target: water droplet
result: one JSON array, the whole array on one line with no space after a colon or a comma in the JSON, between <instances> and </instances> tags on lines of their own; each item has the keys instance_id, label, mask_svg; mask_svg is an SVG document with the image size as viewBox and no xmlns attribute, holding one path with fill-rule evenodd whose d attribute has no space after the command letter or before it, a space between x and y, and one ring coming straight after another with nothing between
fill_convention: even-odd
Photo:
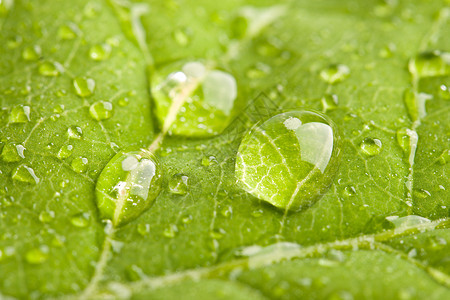
<instances>
[{"instance_id":1,"label":"water droplet","mask_svg":"<svg viewBox=\"0 0 450 300\"><path fill-rule=\"evenodd\" d=\"M58 37L63 40L71 40L76 38L78 34L79 30L77 26L75 24L71 23L70 24L66 24L59 27L58 32Z\"/></svg>"},{"instance_id":2,"label":"water droplet","mask_svg":"<svg viewBox=\"0 0 450 300\"><path fill-rule=\"evenodd\" d=\"M450 149L445 149L447 150L444 150L441 154L438 159L439 164L443 165L447 164L450 160Z\"/></svg>"},{"instance_id":3,"label":"water droplet","mask_svg":"<svg viewBox=\"0 0 450 300\"><path fill-rule=\"evenodd\" d=\"M265 64L261 63L257 63L257 64L249 68L246 73L246 76L251 79L256 79L263 78L270 74L271 70L271 67Z\"/></svg>"},{"instance_id":4,"label":"water droplet","mask_svg":"<svg viewBox=\"0 0 450 300\"><path fill-rule=\"evenodd\" d=\"M22 58L27 61L35 61L39 59L41 54L41 49L39 46L35 46L33 47L27 47L23 50L22 54Z\"/></svg>"},{"instance_id":5,"label":"water droplet","mask_svg":"<svg viewBox=\"0 0 450 300\"><path fill-rule=\"evenodd\" d=\"M73 79L73 84L77 95L81 97L87 97L93 94L95 89L95 83L94 79L81 77L80 77Z\"/></svg>"},{"instance_id":6,"label":"water droplet","mask_svg":"<svg viewBox=\"0 0 450 300\"><path fill-rule=\"evenodd\" d=\"M127 97L123 97L118 100L118 105L122 107L124 107L128 105L129 103L129 99Z\"/></svg>"},{"instance_id":7,"label":"water droplet","mask_svg":"<svg viewBox=\"0 0 450 300\"><path fill-rule=\"evenodd\" d=\"M354 186L348 185L350 186L346 186L343 191L343 195L347 197L351 197L356 195L356 190Z\"/></svg>"},{"instance_id":8,"label":"water droplet","mask_svg":"<svg viewBox=\"0 0 450 300\"><path fill-rule=\"evenodd\" d=\"M150 207L160 192L162 187L162 170L154 155L145 149L130 148L119 152L110 160L103 170L98 179L96 187L96 200L102 219L111 219L116 227L135 219Z\"/></svg>"},{"instance_id":9,"label":"water droplet","mask_svg":"<svg viewBox=\"0 0 450 300\"><path fill-rule=\"evenodd\" d=\"M218 163L217 162L217 161L215 157L213 156L206 156L202 158L201 162L203 166L210 166Z\"/></svg>"},{"instance_id":10,"label":"water droplet","mask_svg":"<svg viewBox=\"0 0 450 300\"><path fill-rule=\"evenodd\" d=\"M24 155L24 150L26 150L23 146L23 145L12 143L8 143L3 147L0 157L6 162L17 162L26 157Z\"/></svg>"},{"instance_id":11,"label":"water droplet","mask_svg":"<svg viewBox=\"0 0 450 300\"><path fill-rule=\"evenodd\" d=\"M229 218L232 214L233 211L232 206L228 206L224 207L221 211L221 215L226 218Z\"/></svg>"},{"instance_id":12,"label":"water droplet","mask_svg":"<svg viewBox=\"0 0 450 300\"><path fill-rule=\"evenodd\" d=\"M371 138L365 138L360 144L360 148L363 153L369 156L373 156L377 155L381 152L382 148L382 144L380 140L379 139Z\"/></svg>"},{"instance_id":13,"label":"water droplet","mask_svg":"<svg viewBox=\"0 0 450 300\"><path fill-rule=\"evenodd\" d=\"M167 75L156 75L152 83L152 91L155 101L155 113L162 127L169 113L170 106L173 110L174 103L180 104L176 108L176 114L171 125L168 129L170 134L185 136L192 136L203 137L216 135L224 130L231 120L231 114L237 95L237 84L235 78L230 74L226 72L218 70L212 70L200 62L188 62L183 64L177 63L168 66L160 72Z\"/></svg>"},{"instance_id":14,"label":"water droplet","mask_svg":"<svg viewBox=\"0 0 450 300\"><path fill-rule=\"evenodd\" d=\"M350 70L346 65L340 64L333 64L335 65L331 65L325 69L320 72L320 77L326 82L330 84L334 84L342 81L346 79L350 74Z\"/></svg>"},{"instance_id":15,"label":"water droplet","mask_svg":"<svg viewBox=\"0 0 450 300\"><path fill-rule=\"evenodd\" d=\"M90 106L89 110L91 117L98 121L106 120L112 117L113 113L114 112L112 103L105 101L97 101Z\"/></svg>"},{"instance_id":16,"label":"water droplet","mask_svg":"<svg viewBox=\"0 0 450 300\"><path fill-rule=\"evenodd\" d=\"M252 211L251 214L253 217L258 218L262 216L263 216L264 212L262 209L256 209Z\"/></svg>"},{"instance_id":17,"label":"water droplet","mask_svg":"<svg viewBox=\"0 0 450 300\"><path fill-rule=\"evenodd\" d=\"M423 118L426 116L426 101L433 98L431 95L423 93L416 93L411 89L407 89L404 94L403 99L409 115L412 121L414 122Z\"/></svg>"},{"instance_id":18,"label":"water droplet","mask_svg":"<svg viewBox=\"0 0 450 300\"><path fill-rule=\"evenodd\" d=\"M48 223L52 221L53 220L55 216L55 212L53 211L42 211L39 215L39 220L44 223Z\"/></svg>"},{"instance_id":19,"label":"water droplet","mask_svg":"<svg viewBox=\"0 0 450 300\"><path fill-rule=\"evenodd\" d=\"M86 172L88 165L88 159L83 157L78 157L74 159L73 158L71 165L73 170L78 173L82 173Z\"/></svg>"},{"instance_id":20,"label":"water droplet","mask_svg":"<svg viewBox=\"0 0 450 300\"><path fill-rule=\"evenodd\" d=\"M13 107L9 116L9 122L12 123L25 123L30 121L30 112L31 110L29 106L23 105L18 105Z\"/></svg>"},{"instance_id":21,"label":"water droplet","mask_svg":"<svg viewBox=\"0 0 450 300\"><path fill-rule=\"evenodd\" d=\"M441 85L440 85L439 89L439 93L440 97L441 97L446 100L449 100L450 98L450 87L444 84L443 84Z\"/></svg>"},{"instance_id":22,"label":"water droplet","mask_svg":"<svg viewBox=\"0 0 450 300\"><path fill-rule=\"evenodd\" d=\"M23 37L18 35L13 37L7 41L7 47L10 49L15 49L21 45L23 41Z\"/></svg>"},{"instance_id":23,"label":"water droplet","mask_svg":"<svg viewBox=\"0 0 450 300\"><path fill-rule=\"evenodd\" d=\"M89 224L89 214L85 213L80 213L71 217L70 220L71 224L76 227L83 228L88 226Z\"/></svg>"},{"instance_id":24,"label":"water droplet","mask_svg":"<svg viewBox=\"0 0 450 300\"><path fill-rule=\"evenodd\" d=\"M242 141L238 151L235 170L239 185L250 194L279 208L298 210L312 205L327 191L338 169L340 153L340 140L333 122L325 116L319 113L311 111L293 111L276 115L261 124L257 124L247 133Z\"/></svg>"},{"instance_id":25,"label":"water droplet","mask_svg":"<svg viewBox=\"0 0 450 300\"><path fill-rule=\"evenodd\" d=\"M23 182L34 184L39 184L40 180L36 175L33 169L25 165L21 165L14 170L12 174L12 179Z\"/></svg>"},{"instance_id":26,"label":"water droplet","mask_svg":"<svg viewBox=\"0 0 450 300\"><path fill-rule=\"evenodd\" d=\"M408 67L411 74L416 78L425 77L443 76L450 75L450 53L435 50L435 51L424 52L417 55L417 56L410 60Z\"/></svg>"},{"instance_id":27,"label":"water droplet","mask_svg":"<svg viewBox=\"0 0 450 300\"><path fill-rule=\"evenodd\" d=\"M185 224L187 224L191 223L193 219L192 215L188 215L182 218L182 222Z\"/></svg>"},{"instance_id":28,"label":"water droplet","mask_svg":"<svg viewBox=\"0 0 450 300\"><path fill-rule=\"evenodd\" d=\"M32 249L27 252L25 256L26 261L31 264L39 264L43 263L47 260L48 256L48 247L42 246L44 247L36 248Z\"/></svg>"},{"instance_id":29,"label":"water droplet","mask_svg":"<svg viewBox=\"0 0 450 300\"><path fill-rule=\"evenodd\" d=\"M415 215L410 215L403 217L393 216L385 217L387 218L385 219L394 224L396 228L405 228L414 227L418 225L430 223L431 222L429 219Z\"/></svg>"},{"instance_id":30,"label":"water droplet","mask_svg":"<svg viewBox=\"0 0 450 300\"><path fill-rule=\"evenodd\" d=\"M173 32L173 37L178 44L183 47L188 45L190 41L188 34L188 30L186 29L178 29Z\"/></svg>"},{"instance_id":31,"label":"water droplet","mask_svg":"<svg viewBox=\"0 0 450 300\"><path fill-rule=\"evenodd\" d=\"M323 111L325 112L336 109L338 106L338 96L334 94L326 94L321 98L321 102L323 107Z\"/></svg>"},{"instance_id":32,"label":"water droplet","mask_svg":"<svg viewBox=\"0 0 450 300\"><path fill-rule=\"evenodd\" d=\"M56 63L48 62L43 62L39 67L39 73L44 76L51 77L57 76L61 73L60 72L55 64Z\"/></svg>"},{"instance_id":33,"label":"water droplet","mask_svg":"<svg viewBox=\"0 0 450 300\"><path fill-rule=\"evenodd\" d=\"M67 131L68 137L72 139L81 139L82 137L82 129L80 127L76 126L70 126Z\"/></svg>"},{"instance_id":34,"label":"water droplet","mask_svg":"<svg viewBox=\"0 0 450 300\"><path fill-rule=\"evenodd\" d=\"M427 198L431 196L430 192L424 189L414 189L413 191L413 195L415 198L419 198L423 199Z\"/></svg>"},{"instance_id":35,"label":"water droplet","mask_svg":"<svg viewBox=\"0 0 450 300\"><path fill-rule=\"evenodd\" d=\"M174 174L169 182L169 189L171 193L176 194L183 195L187 194L188 190L188 180L189 180L188 176L181 174Z\"/></svg>"},{"instance_id":36,"label":"water droplet","mask_svg":"<svg viewBox=\"0 0 450 300\"><path fill-rule=\"evenodd\" d=\"M103 44L96 45L90 48L89 52L89 56L92 60L97 61L103 61L109 58L111 53L112 49L110 45L105 43Z\"/></svg>"},{"instance_id":37,"label":"water droplet","mask_svg":"<svg viewBox=\"0 0 450 300\"><path fill-rule=\"evenodd\" d=\"M145 236L149 234L150 232L150 224L147 224L141 223L137 225L137 229L138 233L142 236Z\"/></svg>"},{"instance_id":38,"label":"water droplet","mask_svg":"<svg viewBox=\"0 0 450 300\"><path fill-rule=\"evenodd\" d=\"M63 145L58 152L57 157L60 159L65 159L71 156L73 152L73 146L71 145Z\"/></svg>"},{"instance_id":39,"label":"water droplet","mask_svg":"<svg viewBox=\"0 0 450 300\"><path fill-rule=\"evenodd\" d=\"M178 232L178 227L175 225L173 224L169 226L163 231L163 235L168 238L174 238Z\"/></svg>"}]
</instances>

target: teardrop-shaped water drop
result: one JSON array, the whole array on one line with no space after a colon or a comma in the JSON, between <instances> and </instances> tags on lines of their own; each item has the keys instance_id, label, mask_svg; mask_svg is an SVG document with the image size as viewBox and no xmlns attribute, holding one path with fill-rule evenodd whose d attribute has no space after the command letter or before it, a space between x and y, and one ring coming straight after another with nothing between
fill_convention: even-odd
<instances>
[{"instance_id":1,"label":"teardrop-shaped water drop","mask_svg":"<svg viewBox=\"0 0 450 300\"><path fill-rule=\"evenodd\" d=\"M174 174L169 182L169 188L170 192L174 194L183 195L187 194L188 190L188 180L189 180L188 176L187 176L183 174Z\"/></svg>"},{"instance_id":2,"label":"teardrop-shaped water drop","mask_svg":"<svg viewBox=\"0 0 450 300\"><path fill-rule=\"evenodd\" d=\"M76 94L81 97L87 97L93 94L95 89L95 83L94 79L82 77L78 77L73 80L73 85L75 89Z\"/></svg>"},{"instance_id":3,"label":"teardrop-shaped water drop","mask_svg":"<svg viewBox=\"0 0 450 300\"><path fill-rule=\"evenodd\" d=\"M60 72L55 64L56 63L48 62L44 62L39 66L39 70L38 70L40 74L47 77L52 77L57 76L61 73Z\"/></svg>"},{"instance_id":4,"label":"teardrop-shaped water drop","mask_svg":"<svg viewBox=\"0 0 450 300\"><path fill-rule=\"evenodd\" d=\"M320 72L320 77L326 82L330 84L334 84L342 81L346 79L350 74L350 70L347 65L339 64L333 64L335 65L331 65Z\"/></svg>"},{"instance_id":5,"label":"teardrop-shaped water drop","mask_svg":"<svg viewBox=\"0 0 450 300\"><path fill-rule=\"evenodd\" d=\"M29 106L23 105L18 105L13 107L9 116L9 122L12 123L25 123L30 121L30 112L31 110Z\"/></svg>"},{"instance_id":6,"label":"teardrop-shaped water drop","mask_svg":"<svg viewBox=\"0 0 450 300\"><path fill-rule=\"evenodd\" d=\"M200 62L195 62L179 63L179 62L162 69L152 82L152 93L155 100L155 113L162 128L169 115L172 119L170 128L167 128L170 134L195 137L204 137L216 135L224 130L231 120L232 116L232 111L237 95L237 84L235 78L229 73L219 70L209 68Z\"/></svg>"},{"instance_id":7,"label":"teardrop-shaped water drop","mask_svg":"<svg viewBox=\"0 0 450 300\"><path fill-rule=\"evenodd\" d=\"M11 143L7 143L3 148L0 156L3 161L8 162L17 162L25 158L24 151L26 150L24 146L20 144Z\"/></svg>"},{"instance_id":8,"label":"teardrop-shaped water drop","mask_svg":"<svg viewBox=\"0 0 450 300\"><path fill-rule=\"evenodd\" d=\"M25 165L21 165L14 170L12 174L12 179L22 182L33 184L37 184L41 181L40 180L36 175L33 169Z\"/></svg>"},{"instance_id":9,"label":"teardrop-shaped water drop","mask_svg":"<svg viewBox=\"0 0 450 300\"><path fill-rule=\"evenodd\" d=\"M322 114L311 111L292 111L276 115L264 122L255 126L246 134L239 147L235 169L238 183L248 193L277 207L289 210L298 210L312 205L328 190L338 169L340 154L340 138L332 121Z\"/></svg>"},{"instance_id":10,"label":"teardrop-shaped water drop","mask_svg":"<svg viewBox=\"0 0 450 300\"><path fill-rule=\"evenodd\" d=\"M108 119L112 117L113 113L114 112L112 103L105 101L97 101L90 106L89 110L90 114L95 120L100 121Z\"/></svg>"},{"instance_id":11,"label":"teardrop-shaped water drop","mask_svg":"<svg viewBox=\"0 0 450 300\"><path fill-rule=\"evenodd\" d=\"M121 151L116 154L105 167L99 177L96 186L96 201L102 218L112 220L114 226L119 226L135 219L150 207L160 192L162 187L162 170L154 155L148 151L144 149L129 148Z\"/></svg>"},{"instance_id":12,"label":"teardrop-shaped water drop","mask_svg":"<svg viewBox=\"0 0 450 300\"><path fill-rule=\"evenodd\" d=\"M360 148L362 152L368 156L373 156L377 155L381 152L382 148L382 143L379 139L371 138L365 138L360 144Z\"/></svg>"}]
</instances>

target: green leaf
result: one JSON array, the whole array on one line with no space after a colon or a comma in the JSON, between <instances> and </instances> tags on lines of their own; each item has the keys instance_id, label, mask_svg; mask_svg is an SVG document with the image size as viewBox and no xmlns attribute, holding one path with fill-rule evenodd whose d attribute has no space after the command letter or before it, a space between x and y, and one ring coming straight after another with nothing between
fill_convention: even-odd
<instances>
[{"instance_id":1,"label":"green leaf","mask_svg":"<svg viewBox=\"0 0 450 300\"><path fill-rule=\"evenodd\" d=\"M387 1L331 0L309 1L240 0L222 1L106 1L18 0L0 2L0 159L0 298L55 298L96 299L104 297L122 298L191 299L284 299L301 298L324 299L450 299L450 246L449 95L450 10L448 1ZM282 212L242 189L234 175L239 146L252 126L282 112L320 110L335 123L342 139L340 166L328 190L316 203L297 212ZM114 188L115 177L107 175L109 170L122 172L114 160L130 147L154 153L164 174L160 190L148 190L158 196L130 214L117 208L122 201L96 196L96 187ZM187 94L199 97L180 97L179 105L155 92L155 87L172 72L181 70L187 62L197 62L235 78L237 97L215 102L208 97L223 86L215 82ZM212 132L198 129L200 116ZM213 108L227 112L213 117L209 113ZM173 124L181 125L182 131L169 130ZM124 181L136 184L133 175ZM257 147L267 145L260 139Z\"/></svg>"}]
</instances>

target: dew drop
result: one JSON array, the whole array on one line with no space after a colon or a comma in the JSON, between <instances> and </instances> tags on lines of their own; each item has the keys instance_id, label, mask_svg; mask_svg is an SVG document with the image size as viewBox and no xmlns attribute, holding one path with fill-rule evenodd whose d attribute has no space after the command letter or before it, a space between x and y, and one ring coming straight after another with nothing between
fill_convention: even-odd
<instances>
[{"instance_id":1,"label":"dew drop","mask_svg":"<svg viewBox=\"0 0 450 300\"><path fill-rule=\"evenodd\" d=\"M96 201L102 218L112 220L114 226L119 226L137 218L150 207L160 192L162 187L162 170L154 155L145 149L134 148L130 148L118 152L108 163L99 176L96 186Z\"/></svg>"},{"instance_id":2,"label":"dew drop","mask_svg":"<svg viewBox=\"0 0 450 300\"><path fill-rule=\"evenodd\" d=\"M88 165L88 159L83 157L78 157L74 159L73 158L71 165L72 169L76 172L78 173L82 173L86 172Z\"/></svg>"},{"instance_id":3,"label":"dew drop","mask_svg":"<svg viewBox=\"0 0 450 300\"><path fill-rule=\"evenodd\" d=\"M59 27L58 32L58 37L63 40L72 40L76 38L79 31L79 30L75 24L71 23L70 24L66 24Z\"/></svg>"},{"instance_id":4,"label":"dew drop","mask_svg":"<svg viewBox=\"0 0 450 300\"><path fill-rule=\"evenodd\" d=\"M81 228L87 227L89 224L89 214L85 213L80 213L71 217L70 220L71 224L76 227Z\"/></svg>"},{"instance_id":5,"label":"dew drop","mask_svg":"<svg viewBox=\"0 0 450 300\"><path fill-rule=\"evenodd\" d=\"M39 59L41 54L41 49L39 46L36 46L32 47L25 47L22 53L22 58L27 61L35 61Z\"/></svg>"},{"instance_id":6,"label":"dew drop","mask_svg":"<svg viewBox=\"0 0 450 300\"><path fill-rule=\"evenodd\" d=\"M43 247L45 246L38 248L36 248L32 249L27 252L25 256L26 261L31 264L41 264L45 262L47 260L48 256L48 247Z\"/></svg>"},{"instance_id":7,"label":"dew drop","mask_svg":"<svg viewBox=\"0 0 450 300\"><path fill-rule=\"evenodd\" d=\"M440 97L441 97L446 100L450 100L450 87L444 84L441 84L439 88L439 93Z\"/></svg>"},{"instance_id":8,"label":"dew drop","mask_svg":"<svg viewBox=\"0 0 450 300\"><path fill-rule=\"evenodd\" d=\"M334 84L342 81L349 77L350 73L350 69L346 65L340 64L333 64L335 65L331 65L325 69L320 72L320 77L326 82L330 84Z\"/></svg>"},{"instance_id":9,"label":"dew drop","mask_svg":"<svg viewBox=\"0 0 450 300\"><path fill-rule=\"evenodd\" d=\"M67 131L68 137L71 139L81 139L82 137L82 129L80 127L76 126L70 126Z\"/></svg>"},{"instance_id":10,"label":"dew drop","mask_svg":"<svg viewBox=\"0 0 450 300\"><path fill-rule=\"evenodd\" d=\"M323 107L323 111L326 112L336 109L338 106L338 96L334 94L326 94L321 98L321 102Z\"/></svg>"},{"instance_id":11,"label":"dew drop","mask_svg":"<svg viewBox=\"0 0 450 300\"><path fill-rule=\"evenodd\" d=\"M425 93L416 93L411 89L407 89L404 94L403 99L409 115L412 121L414 122L425 117L426 115L426 101L434 98L430 95Z\"/></svg>"},{"instance_id":12,"label":"dew drop","mask_svg":"<svg viewBox=\"0 0 450 300\"><path fill-rule=\"evenodd\" d=\"M185 175L181 174L174 174L169 182L169 188L170 192L174 194L183 195L187 194L188 190L188 183L189 177Z\"/></svg>"},{"instance_id":13,"label":"dew drop","mask_svg":"<svg viewBox=\"0 0 450 300\"><path fill-rule=\"evenodd\" d=\"M424 52L417 55L417 56L410 60L408 67L411 74L416 78L425 77L443 76L450 75L450 53L436 50L434 51Z\"/></svg>"},{"instance_id":14,"label":"dew drop","mask_svg":"<svg viewBox=\"0 0 450 300\"><path fill-rule=\"evenodd\" d=\"M232 206L228 206L224 207L221 211L222 212L220 212L223 217L227 218L231 217L231 216L233 212Z\"/></svg>"},{"instance_id":15,"label":"dew drop","mask_svg":"<svg viewBox=\"0 0 450 300\"><path fill-rule=\"evenodd\" d=\"M202 158L201 163L202 165L208 167L206 166L210 166L218 163L217 162L217 161L215 157L213 156L206 156Z\"/></svg>"},{"instance_id":16,"label":"dew drop","mask_svg":"<svg viewBox=\"0 0 450 300\"><path fill-rule=\"evenodd\" d=\"M420 216L414 215L409 215L404 217L393 216L385 217L387 218L385 219L394 224L396 228L406 228L413 227L418 225L430 223L431 221L428 219Z\"/></svg>"},{"instance_id":17,"label":"dew drop","mask_svg":"<svg viewBox=\"0 0 450 300\"><path fill-rule=\"evenodd\" d=\"M178 232L178 227L175 225L173 224L169 226L163 231L163 235L167 238L174 238Z\"/></svg>"},{"instance_id":18,"label":"dew drop","mask_svg":"<svg viewBox=\"0 0 450 300\"><path fill-rule=\"evenodd\" d=\"M10 115L9 113L9 122L12 123L25 123L30 121L30 114L31 110L29 106L23 105L17 105L12 108Z\"/></svg>"},{"instance_id":19,"label":"dew drop","mask_svg":"<svg viewBox=\"0 0 450 300\"><path fill-rule=\"evenodd\" d=\"M105 43L103 44L95 45L90 48L89 52L89 56L92 60L97 61L102 61L107 60L110 56L112 49L110 45Z\"/></svg>"},{"instance_id":20,"label":"dew drop","mask_svg":"<svg viewBox=\"0 0 450 300\"><path fill-rule=\"evenodd\" d=\"M152 83L152 93L155 100L155 113L160 124L162 127L167 116L171 113L170 109L174 103L179 104L176 116L172 124L169 129L169 133L175 135L197 137L204 137L216 135L224 130L231 120L231 114L237 95L237 84L235 78L229 73L220 70L210 69L202 63L198 62L189 62L182 64L178 62L161 70L160 75L156 74L155 79Z\"/></svg>"},{"instance_id":21,"label":"dew drop","mask_svg":"<svg viewBox=\"0 0 450 300\"><path fill-rule=\"evenodd\" d=\"M87 97L93 94L95 89L95 83L94 79L82 77L78 77L73 80L73 84L75 89L76 94L81 97Z\"/></svg>"},{"instance_id":22,"label":"dew drop","mask_svg":"<svg viewBox=\"0 0 450 300\"><path fill-rule=\"evenodd\" d=\"M17 162L25 158L24 154L24 150L26 150L23 146L23 145L12 143L7 143L3 148L0 156L1 156L2 160L6 162Z\"/></svg>"},{"instance_id":23,"label":"dew drop","mask_svg":"<svg viewBox=\"0 0 450 300\"><path fill-rule=\"evenodd\" d=\"M23 41L23 40L22 36L18 35L13 37L7 41L7 47L10 49L15 49L21 45Z\"/></svg>"},{"instance_id":24,"label":"dew drop","mask_svg":"<svg viewBox=\"0 0 450 300\"><path fill-rule=\"evenodd\" d=\"M114 112L112 103L105 101L97 101L90 106L89 110L91 117L98 121L106 120L112 117L113 113Z\"/></svg>"},{"instance_id":25,"label":"dew drop","mask_svg":"<svg viewBox=\"0 0 450 300\"><path fill-rule=\"evenodd\" d=\"M431 196L430 192L424 189L414 189L413 192L413 196L416 198L424 199L427 198Z\"/></svg>"},{"instance_id":26,"label":"dew drop","mask_svg":"<svg viewBox=\"0 0 450 300\"><path fill-rule=\"evenodd\" d=\"M188 31L185 29L178 29L173 32L173 37L178 44L178 45L183 46L183 47L188 45L190 41L190 39L188 35Z\"/></svg>"},{"instance_id":27,"label":"dew drop","mask_svg":"<svg viewBox=\"0 0 450 300\"><path fill-rule=\"evenodd\" d=\"M71 156L73 152L73 146L71 145L63 145L59 150L57 156L60 159L65 159Z\"/></svg>"},{"instance_id":28,"label":"dew drop","mask_svg":"<svg viewBox=\"0 0 450 300\"><path fill-rule=\"evenodd\" d=\"M382 148L382 144L380 140L375 138L365 138L360 144L360 148L363 153L369 156L375 156L379 154L381 152Z\"/></svg>"},{"instance_id":29,"label":"dew drop","mask_svg":"<svg viewBox=\"0 0 450 300\"><path fill-rule=\"evenodd\" d=\"M210 237L217 240L223 238L223 237L226 233L224 229L220 228L216 229L214 229L210 231Z\"/></svg>"},{"instance_id":30,"label":"dew drop","mask_svg":"<svg viewBox=\"0 0 450 300\"><path fill-rule=\"evenodd\" d=\"M311 111L292 111L273 116L263 123L255 125L244 137L238 151L235 170L238 183L246 192L279 208L298 210L309 206L316 202L328 189L332 182L338 169L340 153L340 138L332 121L322 114Z\"/></svg>"},{"instance_id":31,"label":"dew drop","mask_svg":"<svg viewBox=\"0 0 450 300\"><path fill-rule=\"evenodd\" d=\"M347 197L352 197L356 195L356 190L354 186L350 185L349 185L345 187L343 191L343 195Z\"/></svg>"},{"instance_id":32,"label":"dew drop","mask_svg":"<svg viewBox=\"0 0 450 300\"><path fill-rule=\"evenodd\" d=\"M12 179L22 182L24 182L32 184L37 184L41 181L40 180L36 175L33 169L25 165L21 165L14 170L12 174Z\"/></svg>"},{"instance_id":33,"label":"dew drop","mask_svg":"<svg viewBox=\"0 0 450 300\"><path fill-rule=\"evenodd\" d=\"M47 223L51 222L54 218L55 216L55 212L53 211L42 211L39 215L39 220L43 223Z\"/></svg>"},{"instance_id":34,"label":"dew drop","mask_svg":"<svg viewBox=\"0 0 450 300\"><path fill-rule=\"evenodd\" d=\"M447 150L444 150L438 158L438 162L439 164L443 165L447 164L450 160L450 149L445 149Z\"/></svg>"},{"instance_id":35,"label":"dew drop","mask_svg":"<svg viewBox=\"0 0 450 300\"><path fill-rule=\"evenodd\" d=\"M56 63L48 62L43 62L39 67L39 73L44 76L49 77L59 76L60 72L55 64Z\"/></svg>"},{"instance_id":36,"label":"dew drop","mask_svg":"<svg viewBox=\"0 0 450 300\"><path fill-rule=\"evenodd\" d=\"M145 236L149 234L150 232L150 224L147 224L141 223L137 225L137 231L141 236Z\"/></svg>"},{"instance_id":37,"label":"dew drop","mask_svg":"<svg viewBox=\"0 0 450 300\"><path fill-rule=\"evenodd\" d=\"M124 107L128 105L129 103L129 99L127 97L123 97L118 100L118 105L122 107Z\"/></svg>"}]
</instances>

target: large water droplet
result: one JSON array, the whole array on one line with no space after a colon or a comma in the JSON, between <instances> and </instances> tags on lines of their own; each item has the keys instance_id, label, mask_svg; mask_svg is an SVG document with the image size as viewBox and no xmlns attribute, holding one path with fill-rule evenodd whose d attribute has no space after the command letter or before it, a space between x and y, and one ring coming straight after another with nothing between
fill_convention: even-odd
<instances>
[{"instance_id":1,"label":"large water droplet","mask_svg":"<svg viewBox=\"0 0 450 300\"><path fill-rule=\"evenodd\" d=\"M49 77L59 76L60 72L58 69L56 64L51 62L43 62L39 67L39 73L44 76Z\"/></svg>"},{"instance_id":2,"label":"large water droplet","mask_svg":"<svg viewBox=\"0 0 450 300\"><path fill-rule=\"evenodd\" d=\"M90 106L89 110L90 114L94 119L99 121L108 119L112 117L113 113L113 107L112 103L105 101L97 101Z\"/></svg>"},{"instance_id":3,"label":"large water droplet","mask_svg":"<svg viewBox=\"0 0 450 300\"><path fill-rule=\"evenodd\" d=\"M338 168L340 153L340 140L333 122L325 116L319 113L310 111L293 111L276 115L261 124L257 124L246 134L239 147L236 164L236 176L241 187L254 196L280 208L296 210L310 206L326 192L333 180Z\"/></svg>"},{"instance_id":4,"label":"large water droplet","mask_svg":"<svg viewBox=\"0 0 450 300\"><path fill-rule=\"evenodd\" d=\"M36 175L33 169L25 165L21 165L14 170L12 174L12 179L22 182L24 182L33 184L37 184L41 181L40 180Z\"/></svg>"},{"instance_id":5,"label":"large water droplet","mask_svg":"<svg viewBox=\"0 0 450 300\"><path fill-rule=\"evenodd\" d=\"M96 45L90 48L89 52L89 56L92 60L97 61L102 61L108 59L110 56L112 48L111 47L109 44L99 44L101 45Z\"/></svg>"},{"instance_id":6,"label":"large water droplet","mask_svg":"<svg viewBox=\"0 0 450 300\"><path fill-rule=\"evenodd\" d=\"M181 174L175 174L171 179L169 182L169 188L170 192L174 194L185 195L188 191L188 180L189 180L188 176Z\"/></svg>"},{"instance_id":7,"label":"large water droplet","mask_svg":"<svg viewBox=\"0 0 450 300\"><path fill-rule=\"evenodd\" d=\"M334 84L342 81L346 79L350 74L350 70L346 65L340 64L334 64L336 65L331 65L325 69L320 72L320 77L326 82L330 84Z\"/></svg>"},{"instance_id":8,"label":"large water droplet","mask_svg":"<svg viewBox=\"0 0 450 300\"><path fill-rule=\"evenodd\" d=\"M171 134L187 136L211 136L220 133L229 123L231 119L231 112L237 97L237 84L235 78L230 74L226 72L218 70L212 70L208 68L200 62L188 62L183 64L178 63L169 66L162 70L160 75L156 75L152 83L152 91L155 101L156 116L162 127L167 117L167 116L174 112L169 111L174 108L177 113L169 130Z\"/></svg>"},{"instance_id":9,"label":"large water droplet","mask_svg":"<svg viewBox=\"0 0 450 300\"><path fill-rule=\"evenodd\" d=\"M450 74L450 53L438 51L425 52L421 53L412 59L410 61L408 67L411 74L416 77L426 77L441 76L445 76Z\"/></svg>"},{"instance_id":10,"label":"large water droplet","mask_svg":"<svg viewBox=\"0 0 450 300\"><path fill-rule=\"evenodd\" d=\"M379 139L369 138L365 138L360 144L360 148L363 153L369 156L373 156L377 155L381 152L382 148L382 144L380 140Z\"/></svg>"},{"instance_id":11,"label":"large water droplet","mask_svg":"<svg viewBox=\"0 0 450 300\"><path fill-rule=\"evenodd\" d=\"M73 158L71 165L72 169L76 172L78 173L82 173L86 172L88 165L88 159L83 157L78 157L74 159Z\"/></svg>"},{"instance_id":12,"label":"large water droplet","mask_svg":"<svg viewBox=\"0 0 450 300\"><path fill-rule=\"evenodd\" d=\"M9 122L12 123L25 123L30 121L30 112L31 110L29 106L23 105L18 105L13 107L9 116Z\"/></svg>"},{"instance_id":13,"label":"large water droplet","mask_svg":"<svg viewBox=\"0 0 450 300\"><path fill-rule=\"evenodd\" d=\"M0 157L6 162L17 162L24 158L25 158L24 151L25 150L26 150L23 145L12 143L8 143L3 147Z\"/></svg>"},{"instance_id":14,"label":"large water droplet","mask_svg":"<svg viewBox=\"0 0 450 300\"><path fill-rule=\"evenodd\" d=\"M80 77L73 79L73 84L76 92L78 96L83 97L87 97L93 94L95 89L95 83L94 79L81 77Z\"/></svg>"},{"instance_id":15,"label":"large water droplet","mask_svg":"<svg viewBox=\"0 0 450 300\"><path fill-rule=\"evenodd\" d=\"M114 226L119 226L136 218L149 208L162 189L162 171L154 155L144 149L137 149L129 148L117 153L106 166L103 170L98 179L96 187L96 201L102 218L109 219L113 221Z\"/></svg>"}]
</instances>

